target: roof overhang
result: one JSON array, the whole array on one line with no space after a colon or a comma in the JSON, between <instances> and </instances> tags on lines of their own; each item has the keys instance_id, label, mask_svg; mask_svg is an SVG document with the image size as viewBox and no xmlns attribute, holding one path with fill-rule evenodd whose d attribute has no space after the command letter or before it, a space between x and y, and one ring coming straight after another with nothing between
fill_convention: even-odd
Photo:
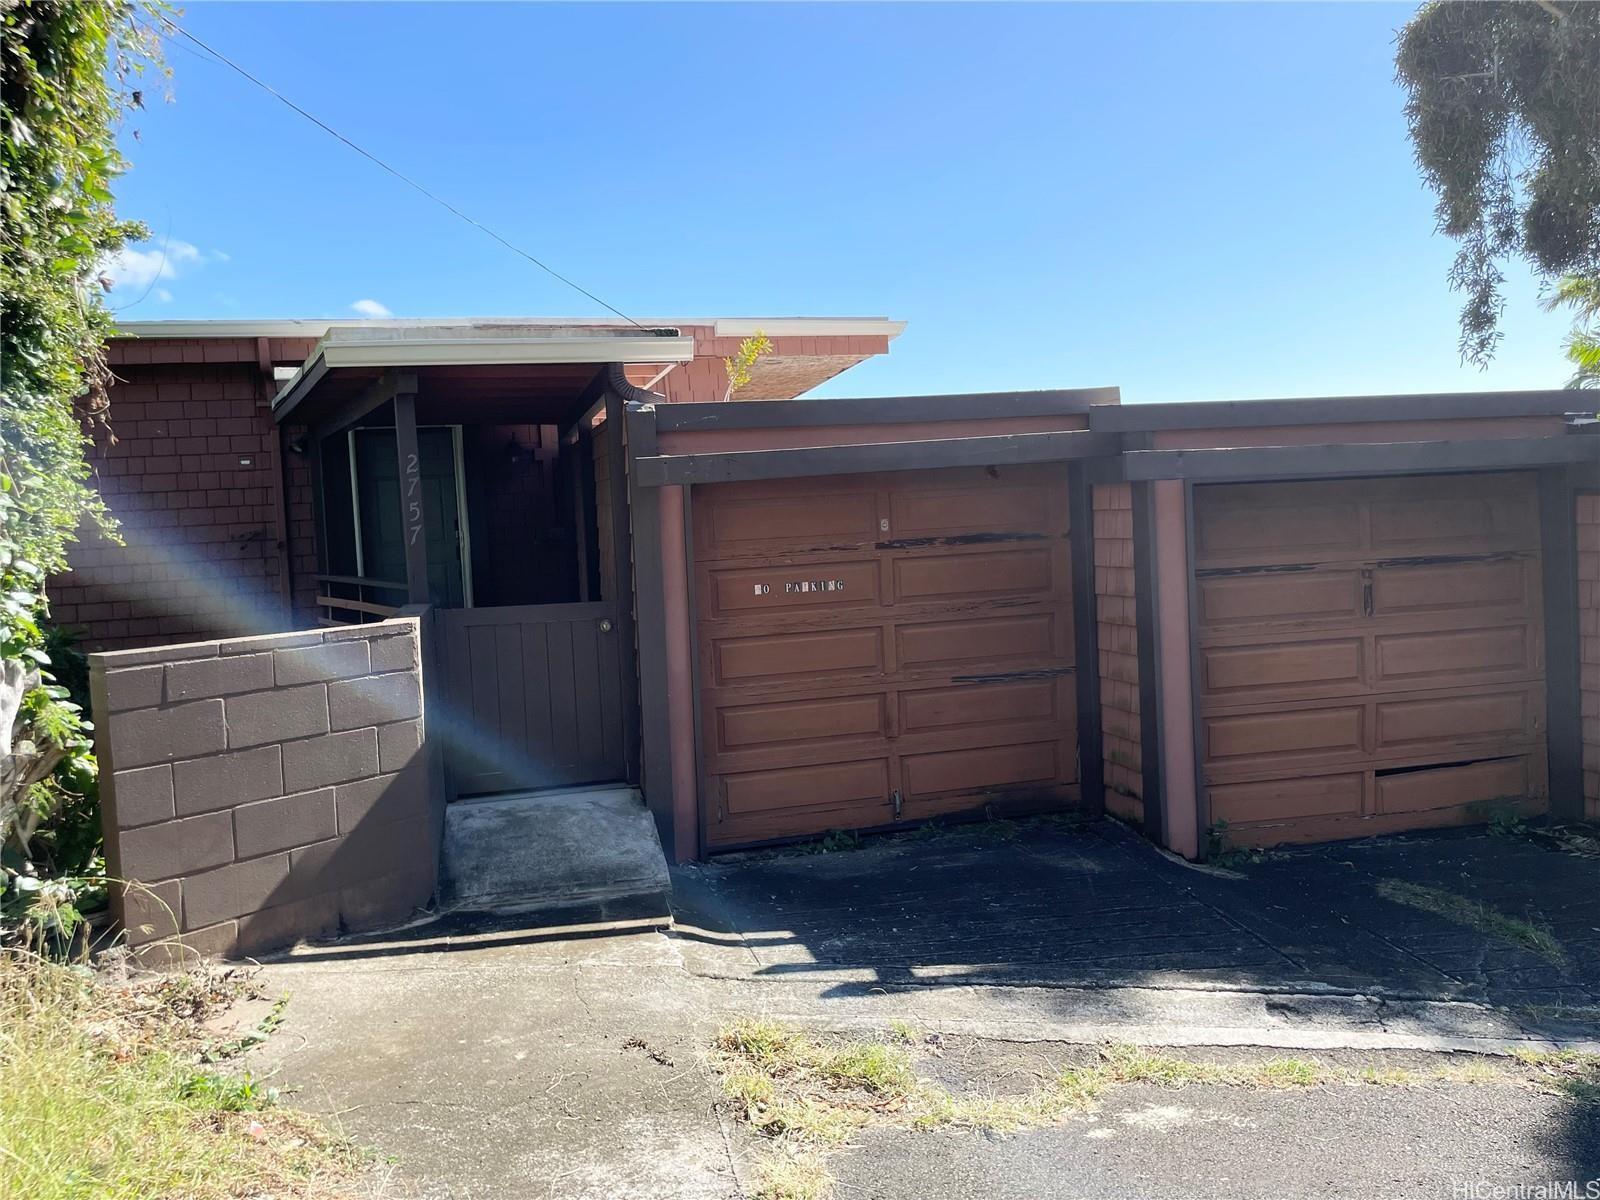
<instances>
[{"instance_id":1,"label":"roof overhang","mask_svg":"<svg viewBox=\"0 0 1600 1200\"><path fill-rule=\"evenodd\" d=\"M459 317L411 319L275 319L131 321L118 324L120 335L139 338L172 339L265 337L321 339L337 329L368 330L542 328L620 329L710 327L716 337L746 337L761 331L771 337L876 336L893 340L905 329L905 322L880 317L640 318L637 323L619 318L478 318Z\"/></svg>"},{"instance_id":2,"label":"roof overhang","mask_svg":"<svg viewBox=\"0 0 1600 1200\"><path fill-rule=\"evenodd\" d=\"M429 367L481 367L553 364L669 364L690 361L694 356L694 339L673 329L635 330L576 329L570 326L495 325L445 326L428 325L378 326L370 324L327 330L306 361L275 395L272 407L275 420L284 421L331 373L380 369L410 370Z\"/></svg>"}]
</instances>

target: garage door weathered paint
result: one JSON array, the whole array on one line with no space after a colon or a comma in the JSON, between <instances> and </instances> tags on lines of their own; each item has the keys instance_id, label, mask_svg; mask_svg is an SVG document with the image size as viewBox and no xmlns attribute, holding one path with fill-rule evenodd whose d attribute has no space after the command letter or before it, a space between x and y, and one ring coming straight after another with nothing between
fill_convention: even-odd
<instances>
[{"instance_id":1,"label":"garage door weathered paint","mask_svg":"<svg viewBox=\"0 0 1600 1200\"><path fill-rule=\"evenodd\" d=\"M1078 798L1067 476L1062 466L800 479L696 488L693 514L704 842L709 847L917 820L991 804L1034 808Z\"/></svg>"},{"instance_id":2,"label":"garage door weathered paint","mask_svg":"<svg viewBox=\"0 0 1600 1200\"><path fill-rule=\"evenodd\" d=\"M1548 793L1539 521L1536 482L1531 474L1494 474L1196 486L1194 508L1196 665L1200 750L1210 820L1226 822L1230 841L1263 844L1357 836L1484 819L1511 800L1527 811L1543 808Z\"/></svg>"}]
</instances>

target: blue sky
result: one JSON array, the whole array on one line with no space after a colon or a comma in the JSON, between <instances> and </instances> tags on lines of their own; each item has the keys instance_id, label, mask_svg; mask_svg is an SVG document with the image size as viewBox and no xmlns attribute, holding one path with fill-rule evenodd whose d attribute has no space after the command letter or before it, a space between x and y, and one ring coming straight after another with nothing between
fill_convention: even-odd
<instances>
[{"instance_id":1,"label":"blue sky","mask_svg":"<svg viewBox=\"0 0 1600 1200\"><path fill-rule=\"evenodd\" d=\"M1504 345L1487 373L1458 364L1455 297L1445 280L1454 245L1433 232L1432 202L1413 166L1392 66L1393 39L1409 5L836 5L200 4L182 18L194 33L357 141L631 315L888 315L910 323L887 357L858 367L817 394L852 395L1120 384L1126 401L1560 386L1563 319L1538 312L1536 284L1521 266L1509 270ZM383 173L242 79L179 44L169 50L174 97L132 120L119 209L154 230L110 300L128 320L354 315L351 305L373 300L397 316L602 314L601 310Z\"/></svg>"}]
</instances>

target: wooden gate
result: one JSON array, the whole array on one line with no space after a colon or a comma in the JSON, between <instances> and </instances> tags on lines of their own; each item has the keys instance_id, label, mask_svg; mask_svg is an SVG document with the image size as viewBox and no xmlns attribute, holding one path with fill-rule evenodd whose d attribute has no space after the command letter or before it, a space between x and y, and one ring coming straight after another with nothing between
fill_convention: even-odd
<instances>
[{"instance_id":1,"label":"wooden gate","mask_svg":"<svg viewBox=\"0 0 1600 1200\"><path fill-rule=\"evenodd\" d=\"M444 688L429 695L429 729L443 731L452 791L457 796L625 780L632 743L629 733L630 648L620 645L617 606L611 602L438 610Z\"/></svg>"}]
</instances>

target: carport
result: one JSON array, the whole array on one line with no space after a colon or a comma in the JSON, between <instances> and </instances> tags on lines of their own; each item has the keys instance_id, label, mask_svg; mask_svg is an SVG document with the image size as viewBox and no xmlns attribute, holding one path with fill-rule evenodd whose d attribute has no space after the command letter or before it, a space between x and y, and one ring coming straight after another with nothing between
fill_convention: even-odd
<instances>
[{"instance_id":1,"label":"carport","mask_svg":"<svg viewBox=\"0 0 1600 1200\"><path fill-rule=\"evenodd\" d=\"M1115 447L1116 437L1090 431L1090 406L1117 404L1115 388L1023 393L662 405L648 392L628 395L628 442L638 603L644 792L674 858L845 828L881 830L946 814L1037 811L1097 802L1099 755L1078 750L1097 743L1095 687L1093 623L1074 616L1093 609L1086 460Z\"/></svg>"},{"instance_id":2,"label":"carport","mask_svg":"<svg viewBox=\"0 0 1600 1200\"><path fill-rule=\"evenodd\" d=\"M1545 813L1575 819L1584 812L1576 512L1579 491L1594 489L1600 457L1593 424L1570 420L1574 393L1555 391L1144 405L1094 410L1091 429L1120 437L1120 454L1095 463L1096 507L1107 533L1125 535L1133 634L1100 623L1101 637L1121 637L1128 697L1106 709L1108 804L1178 853L1199 858L1210 845L1320 841Z\"/></svg>"}]
</instances>

